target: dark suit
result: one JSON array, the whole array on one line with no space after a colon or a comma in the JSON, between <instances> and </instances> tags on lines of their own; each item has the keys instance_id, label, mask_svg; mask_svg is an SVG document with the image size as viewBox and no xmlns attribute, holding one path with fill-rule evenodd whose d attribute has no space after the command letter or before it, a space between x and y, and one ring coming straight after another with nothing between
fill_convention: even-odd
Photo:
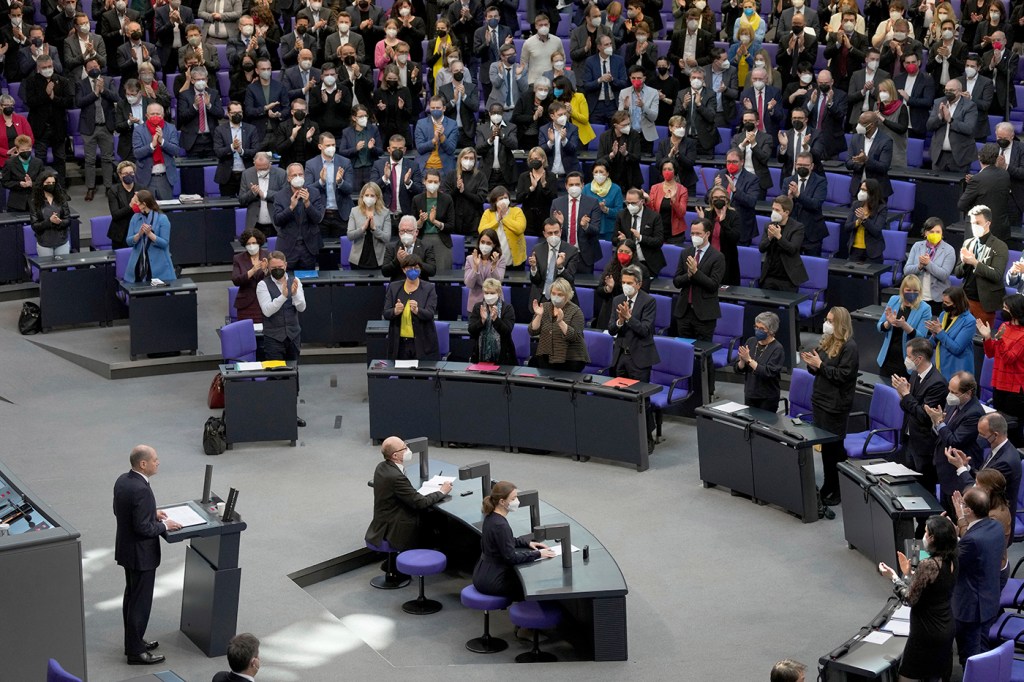
<instances>
[{"instance_id":1,"label":"dark suit","mask_svg":"<svg viewBox=\"0 0 1024 682\"><path fill-rule=\"evenodd\" d=\"M274 196L273 218L278 230L277 248L286 255L289 269L314 269L322 242L318 223L323 219L325 205L324 196L315 185L307 185L310 197L310 207L306 207L303 201L298 201L294 210L290 206L293 190L291 186L286 184Z\"/></svg>"},{"instance_id":2,"label":"dark suit","mask_svg":"<svg viewBox=\"0 0 1024 682\"><path fill-rule=\"evenodd\" d=\"M60 177L66 177L66 143L68 135L66 110L74 107L75 89L70 80L55 73L49 80L38 73L33 73L22 81L21 90L21 97L29 110L27 118L35 137L34 152L45 160L47 148L51 148L54 158L52 166L58 173ZM54 82L54 98L50 98L46 91L49 82Z\"/></svg>"},{"instance_id":3,"label":"dark suit","mask_svg":"<svg viewBox=\"0 0 1024 682\"><path fill-rule=\"evenodd\" d=\"M454 203L450 195L438 190L435 219L446 227L436 235L444 245L451 250L452 244L450 226L455 219L455 210ZM411 215L418 217L421 212L426 212L426 191L413 197Z\"/></svg>"},{"instance_id":4,"label":"dark suit","mask_svg":"<svg viewBox=\"0 0 1024 682\"><path fill-rule=\"evenodd\" d=\"M194 22L194 14L191 8L183 3L178 10L180 21L176 26L170 20L170 5L166 4L156 8L153 13L153 20L154 32L152 36L157 45L161 62L165 67L165 71L172 72L177 64L177 56L173 47L175 31L179 34L180 45L184 47L188 44L186 37L186 27Z\"/></svg>"},{"instance_id":5,"label":"dark suit","mask_svg":"<svg viewBox=\"0 0 1024 682\"><path fill-rule=\"evenodd\" d=\"M437 304L435 285L429 282L421 282L418 288L410 294L404 291L404 280L392 282L387 288L382 318L389 321L388 344L388 359L405 359L436 360L440 358L437 334L434 320ZM395 315L394 310L395 304L400 300L407 306L410 300L416 300L419 310L411 318L414 335L413 341L414 355L410 358L402 354L403 341L400 336L402 315Z\"/></svg>"},{"instance_id":6,"label":"dark suit","mask_svg":"<svg viewBox=\"0 0 1024 682\"><path fill-rule=\"evenodd\" d=\"M425 496L419 494L402 471L394 463L387 461L380 461L376 467L373 480L374 504L373 518L365 534L365 542L379 547L385 539L397 550L411 549L417 546L419 513L446 498L443 492L438 491Z\"/></svg>"},{"instance_id":7,"label":"dark suit","mask_svg":"<svg viewBox=\"0 0 1024 682\"><path fill-rule=\"evenodd\" d=\"M846 142L844 133L848 108L846 93L833 87L833 100L830 106L827 102L827 96L819 91L817 100L812 102L812 97L808 95L805 107L808 113L809 121L809 127L818 129L822 136L827 160L833 159L846 149Z\"/></svg>"},{"instance_id":8,"label":"dark suit","mask_svg":"<svg viewBox=\"0 0 1024 682\"><path fill-rule=\"evenodd\" d=\"M78 32L64 39L63 47L63 66L67 76L76 82L82 78L86 59L83 54ZM96 59L101 70L105 70L107 66L107 59L106 44L98 34L90 33L86 39L92 42L95 53L90 59ZM9 56L13 50L9 50Z\"/></svg>"},{"instance_id":9,"label":"dark suit","mask_svg":"<svg viewBox=\"0 0 1024 682\"><path fill-rule=\"evenodd\" d=\"M968 181L958 203L958 208L963 214L978 204L988 206L992 213L990 232L1004 242L1008 241L1010 236L1010 224L1008 218L1008 210L1010 201L1011 181L1008 171L993 165L983 168Z\"/></svg>"},{"instance_id":10,"label":"dark suit","mask_svg":"<svg viewBox=\"0 0 1024 682\"><path fill-rule=\"evenodd\" d=\"M424 191L422 177L422 172L415 158L410 156L403 156L400 167L399 195L399 214L412 214L413 198ZM390 175L385 176L384 170L385 166L390 160L390 156L385 155L375 161L371 170L369 181L375 183L380 187L385 203L390 210L392 206L394 187ZM409 185L405 183L405 175L411 170L412 172ZM360 188L353 188L355 192Z\"/></svg>"},{"instance_id":11,"label":"dark suit","mask_svg":"<svg viewBox=\"0 0 1024 682\"><path fill-rule=\"evenodd\" d=\"M815 64L817 57L819 44L818 39L805 31L801 35L801 43L794 48L794 53L790 53L788 47L789 38L792 34L792 30L782 31L779 26L776 33L780 43L776 57L777 69L781 76L783 88L800 79L797 70L798 66L804 63Z\"/></svg>"},{"instance_id":12,"label":"dark suit","mask_svg":"<svg viewBox=\"0 0 1024 682\"><path fill-rule=\"evenodd\" d=\"M480 83L488 88L491 84L490 77L490 66L499 59L498 49L504 44L507 37L511 36L511 31L507 26L501 24L492 31L492 36L489 42L485 39L488 29L485 25L476 29L473 39L473 53L480 62Z\"/></svg>"},{"instance_id":13,"label":"dark suit","mask_svg":"<svg viewBox=\"0 0 1024 682\"><path fill-rule=\"evenodd\" d=\"M877 110L877 101L878 85L891 77L889 72L880 68L874 73L872 81L875 87L865 92L864 87L867 81L867 74L866 69L856 70L851 76L847 91L848 113L849 128L854 128L860 116L865 99L869 102L868 111Z\"/></svg>"},{"instance_id":14,"label":"dark suit","mask_svg":"<svg viewBox=\"0 0 1024 682\"><path fill-rule=\"evenodd\" d=\"M200 134L199 110L195 107L195 100L198 93L191 87L177 95L177 125L179 129L182 147L190 154L194 154L193 149ZM220 95L214 87L209 86L203 93L207 133L210 137L208 144L212 145L213 134L219 122L225 115Z\"/></svg>"},{"instance_id":15,"label":"dark suit","mask_svg":"<svg viewBox=\"0 0 1024 682\"><path fill-rule=\"evenodd\" d=\"M113 488L113 509L117 525L115 545L115 560L125 571L126 585L123 602L124 638L124 648L128 656L139 656L147 651L144 637L151 610L156 569L160 563L161 553L159 537L166 532L165 525L156 519L156 501L148 481L139 472L131 471L119 476Z\"/></svg>"},{"instance_id":16,"label":"dark suit","mask_svg":"<svg viewBox=\"0 0 1024 682\"><path fill-rule=\"evenodd\" d=\"M983 243L973 237L965 240L962 248L977 252L978 263L974 266L968 266L960 259L955 266L953 273L956 277L966 280L975 276L979 301L986 312L994 312L1001 308L1005 292L1004 276L1008 261L1008 245L990 232Z\"/></svg>"},{"instance_id":17,"label":"dark suit","mask_svg":"<svg viewBox=\"0 0 1024 682\"><path fill-rule=\"evenodd\" d=\"M267 192L262 198L250 190L251 186L258 183L258 172L255 167L250 166L242 174L238 197L240 206L246 208L246 214L245 225L247 229L256 226L260 214L261 202L267 203L267 208L272 221L274 213L274 198L277 192L288 185L286 171L276 166L271 166L269 170L268 187Z\"/></svg>"},{"instance_id":18,"label":"dark suit","mask_svg":"<svg viewBox=\"0 0 1024 682\"><path fill-rule=\"evenodd\" d=\"M773 150L778 131L783 123L785 110L783 104L782 92L768 83L762 92L763 100L762 114L761 119L764 125L764 132L768 134L771 146ZM757 112L757 91L750 86L741 92L737 104L737 115L741 120L745 100L749 99L753 111ZM769 103L774 100L776 105L769 112Z\"/></svg>"},{"instance_id":19,"label":"dark suit","mask_svg":"<svg viewBox=\"0 0 1024 682\"><path fill-rule=\"evenodd\" d=\"M27 173L20 159L15 155L7 160L3 170L3 185L8 191L7 208L8 212L29 212L31 203L32 188L22 188L19 183L23 181L25 175L28 174L34 183L36 179L45 167L43 161L33 156L29 162Z\"/></svg>"},{"instance_id":20,"label":"dark suit","mask_svg":"<svg viewBox=\"0 0 1024 682\"><path fill-rule=\"evenodd\" d=\"M698 148L698 153L702 155L712 155L715 147L721 139L716 123L717 118L716 99L713 94L709 95L710 90L706 87L702 90L699 104L690 88L681 89L678 94L673 109L674 113L684 116L686 123L687 138L695 140ZM733 103L726 101L726 96L723 92L723 111L727 111L731 116ZM686 98L689 93L690 98L688 104ZM728 103L730 108L725 108Z\"/></svg>"},{"instance_id":21,"label":"dark suit","mask_svg":"<svg viewBox=\"0 0 1024 682\"><path fill-rule=\"evenodd\" d=\"M115 106L120 99L114 86L112 78L105 78L103 90L101 95L97 95L92 85L92 79L87 78L77 82L76 105L81 110L78 133L84 136L94 134L96 126L96 107L97 101L102 107L105 121L104 126L113 134L115 123Z\"/></svg>"},{"instance_id":22,"label":"dark suit","mask_svg":"<svg viewBox=\"0 0 1024 682\"><path fill-rule=\"evenodd\" d=\"M809 279L801 257L801 249L804 237L804 226L791 217L782 228L780 239L769 238L767 234L763 235L759 245L759 252L765 255L762 264L760 283L761 288L796 292L800 284ZM785 272L785 280L779 275Z\"/></svg>"},{"instance_id":23,"label":"dark suit","mask_svg":"<svg viewBox=\"0 0 1024 682\"><path fill-rule=\"evenodd\" d=\"M749 245L758 231L755 208L761 196L760 183L755 175L742 168L735 178L735 188L730 197L730 201L740 217L740 245ZM721 179L721 187L729 188L729 177L726 170L721 170L715 177Z\"/></svg>"},{"instance_id":24,"label":"dark suit","mask_svg":"<svg viewBox=\"0 0 1024 682\"><path fill-rule=\"evenodd\" d=\"M311 106L310 102L316 91L315 87L310 89L308 93L303 91L304 87L303 76L298 66L291 66L283 71L281 75L282 84L287 92L289 100L302 99L307 102L307 106ZM314 80L316 84L321 82L321 72L317 67L312 67L308 73L308 80Z\"/></svg>"},{"instance_id":25,"label":"dark suit","mask_svg":"<svg viewBox=\"0 0 1024 682\"><path fill-rule=\"evenodd\" d=\"M487 171L491 180L489 184L492 189L496 185L495 172L499 177L498 184L503 184L506 188L511 190L516 183L515 174L515 162L513 152L518 146L517 128L504 122L499 126L498 141L499 170L495 171L493 167L495 148L494 142L491 140L492 126L488 120L477 127L475 148L480 159L480 169Z\"/></svg>"},{"instance_id":26,"label":"dark suit","mask_svg":"<svg viewBox=\"0 0 1024 682\"><path fill-rule=\"evenodd\" d=\"M533 249L532 255L536 257L536 270L529 270L531 286L530 293L530 301L544 302L550 300L544 292L551 256L550 247L546 240L541 239ZM580 250L563 239L559 244L557 254L565 254L561 270L556 270L551 281L560 278L567 280L570 284L574 284L575 276L580 259Z\"/></svg>"},{"instance_id":27,"label":"dark suit","mask_svg":"<svg viewBox=\"0 0 1024 682\"><path fill-rule=\"evenodd\" d=\"M991 130L988 116L993 106L994 96L994 85L991 79L984 76L978 75L969 99L975 104L977 111L977 119L974 134L975 141L983 142L989 137ZM966 76L962 76L957 79L960 83L964 92L967 92Z\"/></svg>"},{"instance_id":28,"label":"dark suit","mask_svg":"<svg viewBox=\"0 0 1024 682\"><path fill-rule=\"evenodd\" d=\"M580 251L578 272L593 273L595 263L601 258L602 254L599 237L602 215L598 200L592 197L581 195L577 202L576 233L577 241L576 245ZM563 217L561 239L567 244L569 240L570 210L570 197L566 195L561 195L551 203L551 212L560 211ZM584 227L580 222L584 216L589 216L590 222Z\"/></svg>"},{"instance_id":29,"label":"dark suit","mask_svg":"<svg viewBox=\"0 0 1024 682\"><path fill-rule=\"evenodd\" d=\"M676 299L674 314L676 321L678 335L701 340L710 341L717 321L721 316L719 297L719 291L725 272L726 266L724 256L712 246L706 246L694 274L690 276L687 264L687 258L695 257L695 249L691 246L682 252L676 272L673 278L673 284L681 290Z\"/></svg>"},{"instance_id":30,"label":"dark suit","mask_svg":"<svg viewBox=\"0 0 1024 682\"><path fill-rule=\"evenodd\" d=\"M1001 58L994 69L989 68L993 55L992 49L981 55L981 74L994 81L994 98L991 113L1008 120L1010 110L1017 106L1015 84L1020 56L1004 46Z\"/></svg>"},{"instance_id":31,"label":"dark suit","mask_svg":"<svg viewBox=\"0 0 1024 682\"><path fill-rule=\"evenodd\" d=\"M794 174L795 157L807 150L813 155L813 172L823 176L824 170L821 161L825 154L823 139L820 133L812 128L806 126L801 132L800 145L797 149L797 132L791 128L785 131L787 142L785 151L779 146L776 159L782 164L781 177L786 178ZM804 139L809 140L809 146L805 151L804 144ZM787 186L784 182L781 188L785 193Z\"/></svg>"},{"instance_id":32,"label":"dark suit","mask_svg":"<svg viewBox=\"0 0 1024 682\"><path fill-rule=\"evenodd\" d=\"M625 238L638 241L639 250L643 256L641 260L648 269L652 277L656 277L661 270L665 267L666 261L662 252L662 247L664 243L664 232L660 214L644 206L638 215L640 226L640 239L636 240L632 233L632 227L635 221L626 208L622 209L616 217L615 231L622 234Z\"/></svg>"},{"instance_id":33,"label":"dark suit","mask_svg":"<svg viewBox=\"0 0 1024 682\"><path fill-rule=\"evenodd\" d=\"M386 245L381 268L381 273L393 282L406 279L403 268L397 257L399 248L404 248L397 239L391 241ZM436 264L433 246L425 244L422 240L416 240L411 250L406 249L406 251L421 258L422 262L420 267L421 279L427 281L436 274Z\"/></svg>"},{"instance_id":34,"label":"dark suit","mask_svg":"<svg viewBox=\"0 0 1024 682\"><path fill-rule=\"evenodd\" d=\"M974 484L977 472L986 469L993 469L999 471L1004 477L1006 481L1006 495L1012 521L1017 511L1017 500L1022 474L1021 454L1007 439L999 448L994 455L989 453L988 458L976 468L958 475L958 480L962 491ZM1011 533L1010 542L1014 537Z\"/></svg>"},{"instance_id":35,"label":"dark suit","mask_svg":"<svg viewBox=\"0 0 1024 682\"><path fill-rule=\"evenodd\" d=\"M599 82L602 72L602 56L596 55L587 58L583 64L581 89L587 99L588 107L592 113L599 110L606 112L599 120L592 119L592 122L605 123L610 113L617 109L617 97L619 92L628 85L627 74L623 58L617 54L613 54L608 60L609 70L612 76L612 80L606 84ZM604 85L607 85L608 100L599 100Z\"/></svg>"},{"instance_id":36,"label":"dark suit","mask_svg":"<svg viewBox=\"0 0 1024 682\"><path fill-rule=\"evenodd\" d=\"M214 181L221 185L227 184L232 180L235 152L232 146L233 140L231 124L226 120L213 129L213 142L214 154L218 160L217 168L214 177ZM259 149L259 142L254 126L243 121L240 125L240 136L242 149L240 153L243 166L248 169L252 164L253 157Z\"/></svg>"},{"instance_id":37,"label":"dark suit","mask_svg":"<svg viewBox=\"0 0 1024 682\"><path fill-rule=\"evenodd\" d=\"M774 136L766 132L756 132L754 142L751 148L751 159L761 192L759 199L764 196L765 191L771 187L771 178L768 163L772 155ZM732 148L739 151L741 158L745 159L746 147L742 148L738 145L745 140L745 132L740 132L732 137Z\"/></svg>"},{"instance_id":38,"label":"dark suit","mask_svg":"<svg viewBox=\"0 0 1024 682\"><path fill-rule=\"evenodd\" d=\"M838 39L840 32L829 32L824 55L828 62L828 68L833 75L836 87L846 88L853 73L863 67L866 51L871 46L868 39L865 35L855 31L849 36L850 48L845 48ZM842 67L845 52L846 66L844 71Z\"/></svg>"},{"instance_id":39,"label":"dark suit","mask_svg":"<svg viewBox=\"0 0 1024 682\"><path fill-rule=\"evenodd\" d=\"M904 436L906 463L922 474L921 482L926 490L934 490L937 482L935 465L933 459L936 437L932 429L932 421L922 406L940 407L944 409L947 392L947 381L937 369L931 366L923 381L915 371L910 378L910 393L901 398L900 406L904 413L902 432Z\"/></svg>"},{"instance_id":40,"label":"dark suit","mask_svg":"<svg viewBox=\"0 0 1024 682\"><path fill-rule=\"evenodd\" d=\"M1019 224L1024 213L1024 144L1016 140L1012 140L1010 158L1006 169L1011 177L1011 184L1012 202L1008 204L1009 219L1013 225Z\"/></svg>"},{"instance_id":41,"label":"dark suit","mask_svg":"<svg viewBox=\"0 0 1024 682\"><path fill-rule=\"evenodd\" d=\"M220 671L213 677L212 682L248 682L248 679L229 671Z\"/></svg>"},{"instance_id":42,"label":"dark suit","mask_svg":"<svg viewBox=\"0 0 1024 682\"><path fill-rule=\"evenodd\" d=\"M138 64L135 59L131 43L130 41L120 45L117 49L115 62L116 66L116 70L110 69L111 73L120 75L124 81L133 78L138 78L139 74L138 69ZM149 61L157 72L161 71L162 66L157 48L151 43L141 40L139 46L145 48L149 56Z\"/></svg>"},{"instance_id":43,"label":"dark suit","mask_svg":"<svg viewBox=\"0 0 1024 682\"><path fill-rule=\"evenodd\" d=\"M980 520L966 531L960 539L958 549L958 570L952 597L953 614L956 622L956 637L958 654L962 664L969 657L980 653L986 649L989 627L1001 611L1000 604L1000 572L1005 543L1003 526L995 519L988 517Z\"/></svg>"},{"instance_id":44,"label":"dark suit","mask_svg":"<svg viewBox=\"0 0 1024 682\"><path fill-rule=\"evenodd\" d=\"M630 318L619 326L619 320L616 310L626 299L625 295L617 295L612 302L612 314L609 319L607 330L614 338L612 366L616 377L624 377L645 382L650 382L651 367L660 361L654 338L655 333L656 301L646 292L638 290L633 304Z\"/></svg>"},{"instance_id":45,"label":"dark suit","mask_svg":"<svg viewBox=\"0 0 1024 682\"><path fill-rule=\"evenodd\" d=\"M110 9L100 16L97 32L102 36L105 43L108 59L117 52L118 48L127 40L122 31L121 24L121 16L117 14L116 9ZM127 24L133 21L139 21L141 14L135 9L126 9L124 16Z\"/></svg>"},{"instance_id":46,"label":"dark suit","mask_svg":"<svg viewBox=\"0 0 1024 682\"><path fill-rule=\"evenodd\" d=\"M924 138L930 111L935 99L935 82L929 74L919 71L912 90L908 92L909 97L905 101L909 109L911 126L909 133L910 137ZM898 91L906 89L908 74L904 72L895 77L894 83Z\"/></svg>"},{"instance_id":47,"label":"dark suit","mask_svg":"<svg viewBox=\"0 0 1024 682\"><path fill-rule=\"evenodd\" d=\"M951 498L953 491L961 489L954 468L945 457L945 447L952 447L961 450L973 461L980 461L981 450L977 442L977 425L984 412L978 400L972 397L970 401L957 407L947 407L943 423L937 431L933 430L937 435L932 458L940 488L943 507L948 511L950 516L954 516Z\"/></svg>"},{"instance_id":48,"label":"dark suit","mask_svg":"<svg viewBox=\"0 0 1024 682\"><path fill-rule=\"evenodd\" d=\"M950 55L943 60L949 63L948 72L949 78L958 78L964 74L965 61L970 51L967 45L959 39L954 38L950 46ZM937 49L943 46L944 41L940 40L929 45L929 59L926 66L928 75L937 83L942 76L943 62L938 60Z\"/></svg>"},{"instance_id":49,"label":"dark suit","mask_svg":"<svg viewBox=\"0 0 1024 682\"><path fill-rule=\"evenodd\" d=\"M454 83L447 83L438 88L438 95L442 97L445 105L445 116L457 122L460 127L459 133L460 139L468 142L475 139L477 124L477 112L480 100L480 94L478 86L474 83L463 80L464 93L457 110L454 91Z\"/></svg>"},{"instance_id":50,"label":"dark suit","mask_svg":"<svg viewBox=\"0 0 1024 682\"><path fill-rule=\"evenodd\" d=\"M974 137L977 121L977 109L973 102L961 97L957 103L949 124L951 153L946 151L946 158L941 166L937 163L943 153L943 145L946 135L947 123L940 115L940 104L947 100L943 97L935 100L927 122L927 129L934 132L931 139L931 158L934 169L947 169L957 172L965 173L977 156Z\"/></svg>"},{"instance_id":51,"label":"dark suit","mask_svg":"<svg viewBox=\"0 0 1024 682\"><path fill-rule=\"evenodd\" d=\"M696 42L694 57L700 67L706 66L711 63L710 50L714 47L715 35L708 31L698 27L694 37ZM668 53L668 60L677 76L682 79L685 75L678 67L679 60L683 58L688 29L682 28L680 31L671 31L671 41Z\"/></svg>"},{"instance_id":52,"label":"dark suit","mask_svg":"<svg viewBox=\"0 0 1024 682\"><path fill-rule=\"evenodd\" d=\"M856 134L851 138L849 149L849 157L845 163L846 168L852 172L850 183L850 200L857 198L864 174L869 179L874 179L878 182L883 199L888 198L892 193L892 189L888 174L892 164L893 143L892 138L877 128L868 153L863 164L852 160L865 150L865 135Z\"/></svg>"},{"instance_id":53,"label":"dark suit","mask_svg":"<svg viewBox=\"0 0 1024 682\"><path fill-rule=\"evenodd\" d=\"M245 121L254 125L261 140L268 138L268 123L273 127L275 122L290 119L290 100L283 85L277 81L272 79L269 83L270 100L265 99L261 81L257 78L250 84L246 90L243 106ZM264 109L267 104L277 101L280 105L273 110L282 113L282 118L271 120Z\"/></svg>"},{"instance_id":54,"label":"dark suit","mask_svg":"<svg viewBox=\"0 0 1024 682\"><path fill-rule=\"evenodd\" d=\"M567 173L581 170L577 155L581 147L577 126L567 121L564 131L564 135L560 141L560 151L563 173ZM554 127L550 122L540 126L538 137L539 146L546 152L550 168L553 163L555 155L554 139L548 137L548 131Z\"/></svg>"},{"instance_id":55,"label":"dark suit","mask_svg":"<svg viewBox=\"0 0 1024 682\"><path fill-rule=\"evenodd\" d=\"M827 196L827 182L824 176L813 172L805 180L803 191L796 196L792 197L794 206L789 219L794 220L804 225L804 234L801 252L806 255L821 256L821 243L827 235L827 230L821 208ZM784 178L782 185L783 193L788 193L789 183L795 183L799 186L800 178L795 175Z\"/></svg>"}]
</instances>

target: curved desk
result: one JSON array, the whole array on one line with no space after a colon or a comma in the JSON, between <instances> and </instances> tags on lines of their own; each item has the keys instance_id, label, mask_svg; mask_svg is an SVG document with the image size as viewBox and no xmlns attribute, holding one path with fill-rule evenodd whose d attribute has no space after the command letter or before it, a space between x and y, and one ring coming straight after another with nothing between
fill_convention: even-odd
<instances>
[{"instance_id":1,"label":"curved desk","mask_svg":"<svg viewBox=\"0 0 1024 682\"><path fill-rule=\"evenodd\" d=\"M568 523L570 527L571 543L580 549L589 546L589 560L583 560L582 551L572 553L572 567L564 568L559 558L541 560L516 567L527 601L558 601L563 608L566 616L560 628L561 634L575 646L580 657L600 661L627 660L626 597L628 589L620 569L610 553L591 532L568 515L541 500L539 504L540 524ZM448 564L471 573L480 555L480 539L484 517L481 510L480 485L479 480L454 481L451 495L434 507L445 523L441 548L448 557ZM525 507L507 517L516 537L532 533L530 512ZM430 460L430 474L457 474L458 465ZM417 489L422 483L418 467L409 466L406 473Z\"/></svg>"}]
</instances>

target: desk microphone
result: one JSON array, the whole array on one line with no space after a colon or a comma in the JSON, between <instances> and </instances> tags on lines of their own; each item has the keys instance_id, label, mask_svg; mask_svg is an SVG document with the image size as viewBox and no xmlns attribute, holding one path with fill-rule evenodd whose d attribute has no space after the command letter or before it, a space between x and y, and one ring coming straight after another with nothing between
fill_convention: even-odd
<instances>
[{"instance_id":1,"label":"desk microphone","mask_svg":"<svg viewBox=\"0 0 1024 682\"><path fill-rule=\"evenodd\" d=\"M788 430L783 430L783 434L788 436L796 440L803 441L807 439L804 436L798 433Z\"/></svg>"}]
</instances>

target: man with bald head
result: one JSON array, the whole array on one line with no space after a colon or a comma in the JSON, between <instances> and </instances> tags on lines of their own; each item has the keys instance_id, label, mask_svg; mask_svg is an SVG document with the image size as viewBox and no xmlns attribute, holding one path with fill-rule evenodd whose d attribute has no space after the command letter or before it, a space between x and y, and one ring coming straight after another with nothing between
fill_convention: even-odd
<instances>
[{"instance_id":1,"label":"man with bald head","mask_svg":"<svg viewBox=\"0 0 1024 682\"><path fill-rule=\"evenodd\" d=\"M966 531L960 523L961 533L958 550L958 567L952 602L957 650L961 665L965 665L967 658L988 650L988 630L1000 612L1000 573L1005 542L1002 524L989 516L990 501L986 492L974 485L962 495L953 496L957 520L966 519Z\"/></svg>"},{"instance_id":2,"label":"man with bald head","mask_svg":"<svg viewBox=\"0 0 1024 682\"><path fill-rule=\"evenodd\" d=\"M374 516L364 536L367 544L379 547L386 540L397 552L418 547L417 533L420 513L445 499L452 489L451 483L442 484L440 491L425 496L420 494L407 477L405 468L412 460L412 452L401 438L393 436L384 440L381 447L383 461L377 464L373 479L374 495Z\"/></svg>"},{"instance_id":3,"label":"man with bald head","mask_svg":"<svg viewBox=\"0 0 1024 682\"><path fill-rule=\"evenodd\" d=\"M1024 213L1024 144L1017 140L1013 124L1004 121L998 124L995 129L996 141L999 148L999 156L996 161L996 166L1007 170L1011 179L1011 199L1008 203L1008 219L1011 225L1017 225L1021 223L1021 218Z\"/></svg>"},{"instance_id":4,"label":"man with bald head","mask_svg":"<svg viewBox=\"0 0 1024 682\"><path fill-rule=\"evenodd\" d=\"M990 35L989 50L981 54L981 74L991 79L994 83L994 99L989 113L1009 120L1010 111L1017 106L1015 82L1020 56L1011 49L1003 31L997 31Z\"/></svg>"},{"instance_id":5,"label":"man with bald head","mask_svg":"<svg viewBox=\"0 0 1024 682\"><path fill-rule=\"evenodd\" d=\"M155 498L150 486L150 479L157 474L160 462L154 447L139 444L133 448L129 457L131 469L117 478L113 491L113 509L116 520L115 561L124 568L126 584L123 600L124 650L129 665L148 665L163 662L165 656L150 653L159 643L144 640L152 605L156 569L160 563L160 550L159 537L168 531L178 530L182 527L156 508Z\"/></svg>"}]
</instances>

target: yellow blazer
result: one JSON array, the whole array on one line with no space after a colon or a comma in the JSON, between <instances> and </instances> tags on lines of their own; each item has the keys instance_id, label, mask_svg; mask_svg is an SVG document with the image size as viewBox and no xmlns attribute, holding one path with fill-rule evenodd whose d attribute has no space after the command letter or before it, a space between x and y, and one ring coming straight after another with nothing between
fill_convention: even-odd
<instances>
[{"instance_id":1,"label":"yellow blazer","mask_svg":"<svg viewBox=\"0 0 1024 682\"><path fill-rule=\"evenodd\" d=\"M589 107L586 98L581 92L577 91L574 94L570 102L571 116L572 123L577 126L581 144L586 145L596 137L589 121Z\"/></svg>"},{"instance_id":2,"label":"yellow blazer","mask_svg":"<svg viewBox=\"0 0 1024 682\"><path fill-rule=\"evenodd\" d=\"M515 266L521 265L526 259L526 243L525 239L526 219L525 215L521 208L512 206L499 227L497 219L497 212L491 208L483 212L479 225L478 232L482 232L487 229L493 229L500 234L504 233L509 245L510 254L503 254L509 263Z\"/></svg>"}]
</instances>

